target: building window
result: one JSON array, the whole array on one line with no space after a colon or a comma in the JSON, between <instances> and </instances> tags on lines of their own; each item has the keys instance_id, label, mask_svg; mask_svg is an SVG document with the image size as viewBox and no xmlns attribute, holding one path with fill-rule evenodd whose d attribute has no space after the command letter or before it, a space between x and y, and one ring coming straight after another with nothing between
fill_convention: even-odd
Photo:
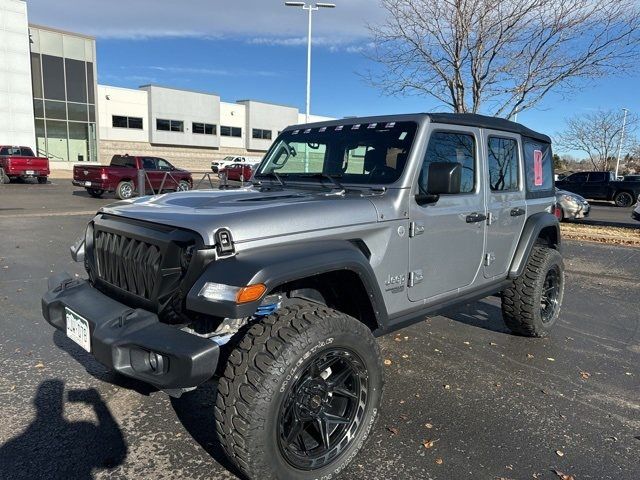
<instances>
[{"instance_id":1,"label":"building window","mask_svg":"<svg viewBox=\"0 0 640 480\"><path fill-rule=\"evenodd\" d=\"M180 132L184 132L184 125L183 121L173 120L160 119L156 119L156 129L162 131Z\"/></svg>"},{"instance_id":2,"label":"building window","mask_svg":"<svg viewBox=\"0 0 640 480\"><path fill-rule=\"evenodd\" d=\"M143 119L139 117L134 117L120 116L112 115L112 126L115 128L121 128L138 129L143 130Z\"/></svg>"},{"instance_id":3,"label":"building window","mask_svg":"<svg viewBox=\"0 0 640 480\"><path fill-rule=\"evenodd\" d=\"M212 124L193 122L192 125L192 133L196 134L215 135L217 134L217 125Z\"/></svg>"},{"instance_id":4,"label":"building window","mask_svg":"<svg viewBox=\"0 0 640 480\"><path fill-rule=\"evenodd\" d=\"M252 131L252 135L253 139L257 139L270 140L272 139L272 130L254 129Z\"/></svg>"},{"instance_id":5,"label":"building window","mask_svg":"<svg viewBox=\"0 0 640 480\"><path fill-rule=\"evenodd\" d=\"M242 129L238 127L222 126L221 125L220 132L221 136L234 137L238 137L238 138L242 137Z\"/></svg>"}]
</instances>

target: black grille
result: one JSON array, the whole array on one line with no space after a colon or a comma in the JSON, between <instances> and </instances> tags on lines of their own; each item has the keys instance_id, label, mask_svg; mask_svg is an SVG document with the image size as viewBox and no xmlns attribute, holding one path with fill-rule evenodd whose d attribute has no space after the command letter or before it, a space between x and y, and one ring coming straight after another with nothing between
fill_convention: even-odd
<instances>
[{"instance_id":1,"label":"black grille","mask_svg":"<svg viewBox=\"0 0 640 480\"><path fill-rule=\"evenodd\" d=\"M106 231L96 231L94 248L98 277L105 282L128 292L147 299L151 299L154 293L156 285L160 278L162 261L162 255L159 247L149 243Z\"/></svg>"}]
</instances>

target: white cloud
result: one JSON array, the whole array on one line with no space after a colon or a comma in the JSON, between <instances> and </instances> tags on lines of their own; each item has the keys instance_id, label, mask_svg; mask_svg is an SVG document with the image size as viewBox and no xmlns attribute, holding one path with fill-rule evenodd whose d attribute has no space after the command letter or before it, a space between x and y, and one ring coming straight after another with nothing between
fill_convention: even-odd
<instances>
[{"instance_id":1,"label":"white cloud","mask_svg":"<svg viewBox=\"0 0 640 480\"><path fill-rule=\"evenodd\" d=\"M141 39L159 37L195 37L216 38L229 37L249 39L257 43L293 46L303 44L307 28L306 13L298 8L285 7L282 0L131 0L127 2L98 0L66 0L62 2L47 0L29 0L29 14L31 22L88 34L103 38ZM376 0L335 0L337 9L322 9L314 14L314 34L320 43L329 46L357 42L367 35L366 24L378 22L383 14Z\"/></svg>"}]
</instances>

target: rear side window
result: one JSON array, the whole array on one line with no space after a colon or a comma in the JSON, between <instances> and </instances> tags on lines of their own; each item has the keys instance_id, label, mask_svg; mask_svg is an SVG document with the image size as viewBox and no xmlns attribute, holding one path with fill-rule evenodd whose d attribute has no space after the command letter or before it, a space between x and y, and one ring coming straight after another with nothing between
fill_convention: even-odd
<instances>
[{"instance_id":1,"label":"rear side window","mask_svg":"<svg viewBox=\"0 0 640 480\"><path fill-rule=\"evenodd\" d=\"M535 198L549 196L553 196L554 184L551 144L528 138L524 138L523 142L524 160L526 176L527 196L530 198Z\"/></svg>"},{"instance_id":2,"label":"rear side window","mask_svg":"<svg viewBox=\"0 0 640 480\"><path fill-rule=\"evenodd\" d=\"M608 180L609 174L608 172L596 172L592 173L589 173L588 180L588 182L605 182Z\"/></svg>"},{"instance_id":3,"label":"rear side window","mask_svg":"<svg viewBox=\"0 0 640 480\"><path fill-rule=\"evenodd\" d=\"M436 131L431 134L425 158L420 175L419 181L425 192L428 184L428 178L429 165L434 162L459 163L462 167L462 172L460 189L460 193L470 193L474 191L475 187L475 140L473 135L465 133Z\"/></svg>"},{"instance_id":4,"label":"rear side window","mask_svg":"<svg viewBox=\"0 0 640 480\"><path fill-rule=\"evenodd\" d=\"M581 173L583 172L579 173L576 173L569 176L566 180L567 181L571 183L582 183L587 181L588 175L587 173Z\"/></svg>"},{"instance_id":5,"label":"rear side window","mask_svg":"<svg viewBox=\"0 0 640 480\"><path fill-rule=\"evenodd\" d=\"M116 155L112 157L111 166L125 167L130 168L136 168L136 164L135 157Z\"/></svg>"},{"instance_id":6,"label":"rear side window","mask_svg":"<svg viewBox=\"0 0 640 480\"><path fill-rule=\"evenodd\" d=\"M496 137L489 137L488 144L489 175L490 179L490 187L492 191L518 191L518 144L515 139Z\"/></svg>"}]
</instances>

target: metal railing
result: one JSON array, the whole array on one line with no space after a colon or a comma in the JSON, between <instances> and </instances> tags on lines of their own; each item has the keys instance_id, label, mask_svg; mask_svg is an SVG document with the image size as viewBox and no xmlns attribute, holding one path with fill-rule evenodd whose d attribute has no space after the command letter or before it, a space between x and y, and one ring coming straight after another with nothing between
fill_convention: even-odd
<instances>
[{"instance_id":1,"label":"metal railing","mask_svg":"<svg viewBox=\"0 0 640 480\"><path fill-rule=\"evenodd\" d=\"M191 172L192 176L193 184L191 188L195 190L204 189L224 189L241 188L247 183L242 175L240 181L230 184L226 174L216 174L210 171L203 172ZM146 170L140 168L137 172L137 187L138 195L145 196L149 190L153 195L163 192L165 188L173 190L178 190L181 181L174 176L171 171L164 172L160 185L157 190L153 188L153 184ZM195 178L200 178L196 183Z\"/></svg>"}]
</instances>

